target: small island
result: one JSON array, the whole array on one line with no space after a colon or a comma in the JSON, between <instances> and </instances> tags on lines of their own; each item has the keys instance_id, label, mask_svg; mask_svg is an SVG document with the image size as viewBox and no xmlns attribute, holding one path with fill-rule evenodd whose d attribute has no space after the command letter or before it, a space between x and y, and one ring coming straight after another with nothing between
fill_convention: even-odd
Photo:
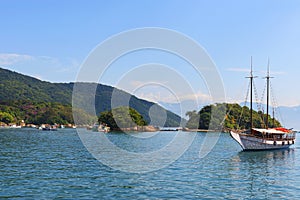
<instances>
[{"instance_id":1,"label":"small island","mask_svg":"<svg viewBox=\"0 0 300 200\"><path fill-rule=\"evenodd\" d=\"M220 103L213 104L205 106L198 112L194 110L195 111L190 111L185 114L189 117L185 130L190 131L195 131L199 130L206 131L211 131L220 130L224 132L228 132L231 130L244 130L250 128L250 109L246 106L241 106L238 104ZM253 111L253 123L255 127L262 128L265 126L266 120L268 116L268 122L269 127L280 127L281 125L279 121L269 115L264 114L262 111ZM214 116L211 116L213 112Z\"/></svg>"},{"instance_id":2,"label":"small island","mask_svg":"<svg viewBox=\"0 0 300 200\"><path fill-rule=\"evenodd\" d=\"M153 126L149 126L147 122L139 112L132 108L124 106L121 106L108 111L101 112L99 117L98 120L99 124L104 124L108 126L111 130L116 131L145 131L149 132L154 131L158 131L158 128L157 128Z\"/></svg>"}]
</instances>

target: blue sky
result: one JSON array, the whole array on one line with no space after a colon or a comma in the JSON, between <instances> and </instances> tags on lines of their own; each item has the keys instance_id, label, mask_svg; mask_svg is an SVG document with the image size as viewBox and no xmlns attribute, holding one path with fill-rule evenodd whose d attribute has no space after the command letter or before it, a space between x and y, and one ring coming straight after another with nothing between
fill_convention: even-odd
<instances>
[{"instance_id":1,"label":"blue sky","mask_svg":"<svg viewBox=\"0 0 300 200\"><path fill-rule=\"evenodd\" d=\"M299 64L300 42L300 1L264 0L227 1L216 0L206 1L202 0L188 1L165 0L121 1L50 1L28 0L24 1L12 0L0 0L0 66L9 69L52 82L68 82L75 81L78 72L83 61L96 46L111 36L127 30L146 27L160 27L174 30L186 35L200 44L207 52L216 65L223 81L228 101L242 101L245 96L245 78L248 74L250 63L250 56L253 56L254 73L261 77L265 75L268 57L270 60L271 75L277 77L273 80L273 86L278 104L289 106L300 105L300 94L297 90L300 68ZM115 85L118 77L138 64L161 61L172 65L174 69L188 78L198 96L199 100L205 102L209 93L204 82L196 78L186 64L176 58L162 54L151 53L151 57L147 56L147 51L133 56L129 56L114 63L107 76L100 80L104 84ZM168 101L163 92L157 93L158 89L152 86L147 88L137 90L136 95L155 101ZM262 78L257 79L258 93L262 93L264 83Z\"/></svg>"}]
</instances>

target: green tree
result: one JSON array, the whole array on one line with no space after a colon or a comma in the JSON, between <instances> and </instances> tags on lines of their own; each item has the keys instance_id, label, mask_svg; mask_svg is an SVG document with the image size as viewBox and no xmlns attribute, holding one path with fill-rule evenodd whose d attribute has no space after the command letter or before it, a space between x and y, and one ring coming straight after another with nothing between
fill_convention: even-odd
<instances>
[{"instance_id":1,"label":"green tree","mask_svg":"<svg viewBox=\"0 0 300 200\"><path fill-rule=\"evenodd\" d=\"M7 124L14 122L14 117L10 114L6 112L0 112L0 122L3 122Z\"/></svg>"},{"instance_id":2,"label":"green tree","mask_svg":"<svg viewBox=\"0 0 300 200\"><path fill-rule=\"evenodd\" d=\"M188 111L186 114L186 116L190 117L189 118L188 123L187 121L186 127L193 129L198 129L199 127L199 119L200 117L196 110L192 110L194 111Z\"/></svg>"},{"instance_id":3,"label":"green tree","mask_svg":"<svg viewBox=\"0 0 300 200\"><path fill-rule=\"evenodd\" d=\"M116 130L116 129L129 128L137 126L144 126L148 123L144 120L142 115L135 110L131 108L123 106L121 107L115 108L109 111L105 111L100 113L98 120L99 123L104 123L108 125L111 129Z\"/></svg>"}]
</instances>

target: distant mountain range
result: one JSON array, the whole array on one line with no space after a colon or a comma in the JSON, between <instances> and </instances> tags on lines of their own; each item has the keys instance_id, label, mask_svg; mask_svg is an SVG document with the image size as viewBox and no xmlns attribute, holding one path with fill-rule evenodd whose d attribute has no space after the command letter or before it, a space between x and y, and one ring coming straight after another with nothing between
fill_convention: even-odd
<instances>
[{"instance_id":1,"label":"distant mountain range","mask_svg":"<svg viewBox=\"0 0 300 200\"><path fill-rule=\"evenodd\" d=\"M282 120L282 122L281 123L288 128L293 128L295 130L300 131L300 106L296 106L292 107L281 106L280 108L279 106L279 110Z\"/></svg>"},{"instance_id":2,"label":"distant mountain range","mask_svg":"<svg viewBox=\"0 0 300 200\"><path fill-rule=\"evenodd\" d=\"M71 105L73 88L75 83L52 83L44 81L12 71L0 68L0 102L22 100L37 102L54 102ZM94 98L96 114L100 114L98 113L112 109L111 104L112 94L117 93L120 99L126 98L129 99L129 106L138 111L144 118L147 122L153 125L161 125L161 116L154 117L156 116L151 115L151 110L153 113L154 108L160 113L165 113L166 118L165 121L164 126L179 126L181 121L181 117L157 104L139 98L126 92L110 86L93 83L80 83L80 85L87 89L83 95L89 95L89 89L96 88L96 94ZM125 104L121 101L117 103L119 107ZM87 104L85 100L82 104Z\"/></svg>"},{"instance_id":3,"label":"distant mountain range","mask_svg":"<svg viewBox=\"0 0 300 200\"><path fill-rule=\"evenodd\" d=\"M158 102L158 104L165 108L182 117L187 119L186 113L189 111L193 111L194 110L198 111L202 108L208 104L202 104L196 105L196 103L192 100L186 100L181 103L174 103Z\"/></svg>"}]
</instances>

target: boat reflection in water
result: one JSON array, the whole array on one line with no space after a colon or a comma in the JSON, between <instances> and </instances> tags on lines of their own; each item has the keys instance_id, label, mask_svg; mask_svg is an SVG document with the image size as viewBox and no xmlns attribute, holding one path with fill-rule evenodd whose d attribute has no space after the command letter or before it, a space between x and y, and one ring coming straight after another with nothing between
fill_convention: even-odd
<instances>
[{"instance_id":1,"label":"boat reflection in water","mask_svg":"<svg viewBox=\"0 0 300 200\"><path fill-rule=\"evenodd\" d=\"M251 199L274 199L289 198L293 199L293 197L281 188L291 189L295 189L299 183L295 178L296 172L296 159L295 149L291 148L292 149L285 149L270 151L262 151L240 152L229 160L228 173L229 178L232 182L233 185L235 181L238 186L232 189L233 195L242 190L244 195L245 195Z\"/></svg>"}]
</instances>

